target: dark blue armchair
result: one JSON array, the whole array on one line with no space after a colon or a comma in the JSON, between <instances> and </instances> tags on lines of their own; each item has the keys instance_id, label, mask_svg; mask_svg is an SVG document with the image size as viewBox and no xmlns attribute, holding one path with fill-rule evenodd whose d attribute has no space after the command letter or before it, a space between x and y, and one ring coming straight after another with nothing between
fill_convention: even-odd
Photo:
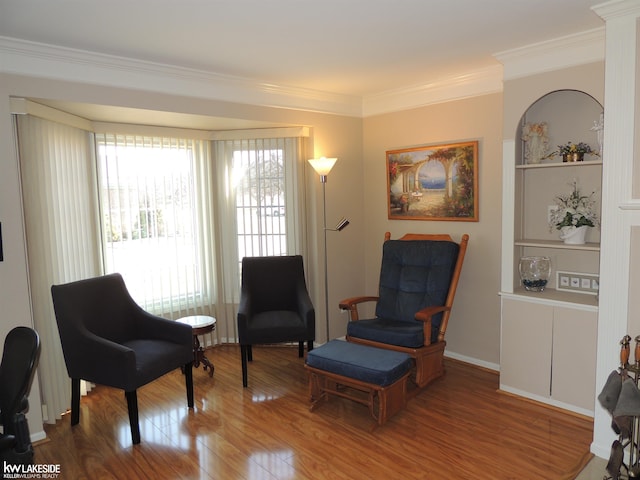
<instances>
[{"instance_id":1,"label":"dark blue armchair","mask_svg":"<svg viewBox=\"0 0 640 480\"><path fill-rule=\"evenodd\" d=\"M65 362L72 384L71 425L78 425L80 416L80 379L124 390L127 402L133 444L141 443L138 419L137 389L146 384L175 369L182 368L185 375L188 408L194 407L192 371L193 357L193 342L191 326L152 315L144 310L132 299L120 274L112 274L50 287Z\"/></svg>"},{"instance_id":2,"label":"dark blue armchair","mask_svg":"<svg viewBox=\"0 0 640 480\"><path fill-rule=\"evenodd\" d=\"M304 275L303 258L299 255L288 256L244 257L242 261L242 276L241 293L237 321L242 364L243 386L247 387L248 378L247 362L253 360L252 345L259 344L270 344L288 342L298 342L299 350L299 358L303 356L305 341L308 349L312 351L315 338L315 311L308 293Z\"/></svg>"},{"instance_id":3,"label":"dark blue armchair","mask_svg":"<svg viewBox=\"0 0 640 480\"><path fill-rule=\"evenodd\" d=\"M390 234L386 233L383 251L378 296L365 296L348 298L340 302L340 308L350 312L350 321L347 327L347 341L408 353L415 359L415 382L420 388L444 374L443 359L446 343L444 339L469 237L465 234L458 244L448 235L434 235L408 234L398 240L390 240ZM359 303L377 301L374 319L359 319L357 307Z\"/></svg>"}]
</instances>

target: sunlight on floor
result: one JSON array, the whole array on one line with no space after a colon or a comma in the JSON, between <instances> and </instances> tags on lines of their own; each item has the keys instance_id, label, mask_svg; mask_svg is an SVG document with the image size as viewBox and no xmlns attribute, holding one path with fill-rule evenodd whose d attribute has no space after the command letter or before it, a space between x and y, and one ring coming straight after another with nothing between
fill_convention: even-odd
<instances>
[{"instance_id":1,"label":"sunlight on floor","mask_svg":"<svg viewBox=\"0 0 640 480\"><path fill-rule=\"evenodd\" d=\"M283 480L295 478L295 469L283 459L292 457L294 453L291 449L286 451L268 452L259 452L251 454L248 460L248 466L249 478L259 478L267 472L279 479ZM258 468L262 469L259 471L255 470Z\"/></svg>"}]
</instances>

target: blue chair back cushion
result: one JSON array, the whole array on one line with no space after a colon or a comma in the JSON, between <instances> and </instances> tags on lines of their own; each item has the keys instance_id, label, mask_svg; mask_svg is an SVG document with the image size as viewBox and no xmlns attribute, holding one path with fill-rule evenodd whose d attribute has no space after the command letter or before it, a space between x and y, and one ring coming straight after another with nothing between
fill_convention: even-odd
<instances>
[{"instance_id":1,"label":"blue chair back cushion","mask_svg":"<svg viewBox=\"0 0 640 480\"><path fill-rule=\"evenodd\" d=\"M244 257L242 263L242 287L243 293L250 294L251 300L251 309L253 314L278 310L298 311L300 290L306 287L304 276L303 260L302 256L296 255L294 256L252 257Z\"/></svg>"},{"instance_id":2,"label":"blue chair back cushion","mask_svg":"<svg viewBox=\"0 0 640 480\"><path fill-rule=\"evenodd\" d=\"M383 253L379 286L379 298L376 308L376 319L360 320L348 324L348 335L384 343L412 348L417 348L424 345L423 326L422 322L415 320L415 314L426 306L445 305L460 246L456 242L429 240L388 240L383 245ZM436 342L443 314L437 314L432 319L431 342Z\"/></svg>"}]
</instances>

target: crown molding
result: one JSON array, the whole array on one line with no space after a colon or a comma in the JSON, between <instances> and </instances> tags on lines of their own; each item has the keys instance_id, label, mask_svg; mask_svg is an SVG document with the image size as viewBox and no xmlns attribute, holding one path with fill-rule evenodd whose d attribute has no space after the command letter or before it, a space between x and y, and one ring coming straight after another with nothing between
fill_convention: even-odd
<instances>
[{"instance_id":1,"label":"crown molding","mask_svg":"<svg viewBox=\"0 0 640 480\"><path fill-rule=\"evenodd\" d=\"M504 65L504 80L509 80L574 66L603 61L605 57L605 30L603 26L599 28L526 46L497 53L493 55Z\"/></svg>"},{"instance_id":2,"label":"crown molding","mask_svg":"<svg viewBox=\"0 0 640 480\"><path fill-rule=\"evenodd\" d=\"M426 84L388 91L362 98L354 96L252 81L245 78L104 54L0 36L0 72L61 80L70 80L105 86L145 90L254 105L310 111L359 117L401 110L489 93L502 91L502 67L496 66Z\"/></svg>"},{"instance_id":3,"label":"crown molding","mask_svg":"<svg viewBox=\"0 0 640 480\"><path fill-rule=\"evenodd\" d=\"M99 85L151 91L262 106L295 109L360 117L362 113L362 99L358 97L274 84L255 82L247 79L198 70L62 47L0 36L0 73L5 73L63 80L79 81Z\"/></svg>"},{"instance_id":4,"label":"crown molding","mask_svg":"<svg viewBox=\"0 0 640 480\"><path fill-rule=\"evenodd\" d=\"M502 64L443 78L436 81L359 97L281 85L257 82L244 78L210 72L62 47L0 36L0 73L5 73L80 82L113 87L151 91L253 105L362 117L411 109L429 105L500 92L503 88L503 81L530 75L603 60L604 56L604 27L585 32L498 53L493 56ZM638 0L616 1L611 4L627 4Z\"/></svg>"},{"instance_id":5,"label":"crown molding","mask_svg":"<svg viewBox=\"0 0 640 480\"><path fill-rule=\"evenodd\" d=\"M605 20L609 20L613 18L631 16L640 17L640 6L637 0L613 0L611 1L596 5L591 8L595 13Z\"/></svg>"},{"instance_id":6,"label":"crown molding","mask_svg":"<svg viewBox=\"0 0 640 480\"><path fill-rule=\"evenodd\" d=\"M391 90L363 97L363 117L422 107L428 105L467 98L476 96L502 92L503 86L502 80L503 74L501 65L495 65L464 74L442 78L435 82L399 89Z\"/></svg>"}]
</instances>

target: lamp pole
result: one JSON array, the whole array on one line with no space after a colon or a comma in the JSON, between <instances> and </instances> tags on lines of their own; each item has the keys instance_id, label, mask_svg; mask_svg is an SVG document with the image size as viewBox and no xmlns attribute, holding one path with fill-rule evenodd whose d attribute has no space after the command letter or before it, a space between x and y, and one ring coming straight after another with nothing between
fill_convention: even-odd
<instances>
[{"instance_id":1,"label":"lamp pole","mask_svg":"<svg viewBox=\"0 0 640 480\"><path fill-rule=\"evenodd\" d=\"M327 175L321 175L321 179L323 194L323 221L324 243L324 277L325 299L326 334L327 342L330 340L329 307L328 290L328 259L327 234L326 211L326 183Z\"/></svg>"},{"instance_id":2,"label":"lamp pole","mask_svg":"<svg viewBox=\"0 0 640 480\"><path fill-rule=\"evenodd\" d=\"M326 337L328 343L330 339L329 311L328 286L328 261L327 238L326 209L326 188L327 176L330 171L337 160L337 158L327 158L323 157L318 159L310 159L309 162L314 169L319 175L322 186L323 196L323 223L324 245L324 265L325 309Z\"/></svg>"}]
</instances>

